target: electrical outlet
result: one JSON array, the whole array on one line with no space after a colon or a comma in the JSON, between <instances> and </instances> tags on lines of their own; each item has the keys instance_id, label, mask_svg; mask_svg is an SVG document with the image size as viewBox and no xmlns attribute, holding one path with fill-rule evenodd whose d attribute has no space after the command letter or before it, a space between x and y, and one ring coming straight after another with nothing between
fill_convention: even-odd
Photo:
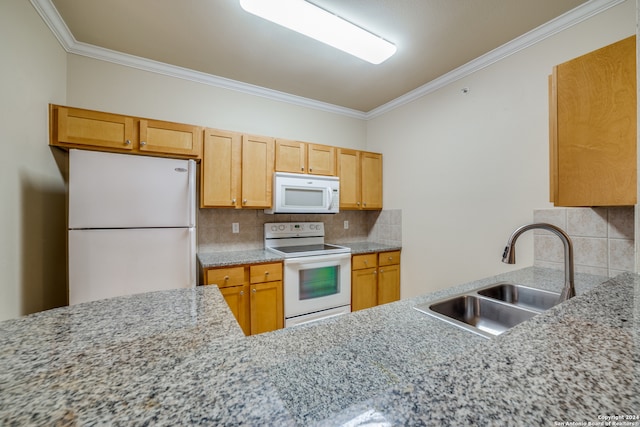
<instances>
[{"instance_id":1,"label":"electrical outlet","mask_svg":"<svg viewBox=\"0 0 640 427\"><path fill-rule=\"evenodd\" d=\"M236 234L239 233L239 223L232 223L232 233Z\"/></svg>"},{"instance_id":2,"label":"electrical outlet","mask_svg":"<svg viewBox=\"0 0 640 427\"><path fill-rule=\"evenodd\" d=\"M344 227L345 231L347 229L349 229L349 222L350 221L346 220L344 222Z\"/></svg>"}]
</instances>

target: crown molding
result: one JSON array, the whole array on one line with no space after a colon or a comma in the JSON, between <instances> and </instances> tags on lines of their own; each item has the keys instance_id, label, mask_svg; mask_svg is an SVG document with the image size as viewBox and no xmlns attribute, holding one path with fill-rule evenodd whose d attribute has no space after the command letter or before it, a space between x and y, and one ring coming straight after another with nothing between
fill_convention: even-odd
<instances>
[{"instance_id":1,"label":"crown molding","mask_svg":"<svg viewBox=\"0 0 640 427\"><path fill-rule=\"evenodd\" d=\"M452 83L491 65L562 31L621 3L627 0L591 0L527 33L447 73L416 89L366 113L366 120L372 119L442 88Z\"/></svg>"},{"instance_id":2,"label":"crown molding","mask_svg":"<svg viewBox=\"0 0 640 427\"><path fill-rule=\"evenodd\" d=\"M65 50L70 53L155 73L261 97L272 100L364 120L372 119L424 96L493 64L610 8L627 0L592 0L515 39L412 91L368 112L364 112L241 82L136 56L123 53L80 42L76 40L50 0L29 0Z\"/></svg>"}]
</instances>

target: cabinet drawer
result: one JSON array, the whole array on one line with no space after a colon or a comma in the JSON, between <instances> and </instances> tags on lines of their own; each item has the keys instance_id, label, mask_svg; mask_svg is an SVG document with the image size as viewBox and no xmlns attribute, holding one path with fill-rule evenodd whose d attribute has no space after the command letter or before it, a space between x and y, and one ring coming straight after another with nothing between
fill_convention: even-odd
<instances>
[{"instance_id":1,"label":"cabinet drawer","mask_svg":"<svg viewBox=\"0 0 640 427\"><path fill-rule=\"evenodd\" d=\"M207 270L206 280L206 284L216 284L220 288L224 287L242 285L245 281L245 267L235 267L233 268L224 268Z\"/></svg>"},{"instance_id":2,"label":"cabinet drawer","mask_svg":"<svg viewBox=\"0 0 640 427\"><path fill-rule=\"evenodd\" d=\"M250 284L282 280L282 263L273 263L269 264L254 265L250 267Z\"/></svg>"},{"instance_id":3,"label":"cabinet drawer","mask_svg":"<svg viewBox=\"0 0 640 427\"><path fill-rule=\"evenodd\" d=\"M352 258L352 270L356 270L368 268L376 267L376 253L371 254L355 255Z\"/></svg>"},{"instance_id":4,"label":"cabinet drawer","mask_svg":"<svg viewBox=\"0 0 640 427\"><path fill-rule=\"evenodd\" d=\"M400 251L393 251L389 252L385 252L379 253L378 257L378 265L381 266L397 264L401 263L400 262Z\"/></svg>"}]
</instances>

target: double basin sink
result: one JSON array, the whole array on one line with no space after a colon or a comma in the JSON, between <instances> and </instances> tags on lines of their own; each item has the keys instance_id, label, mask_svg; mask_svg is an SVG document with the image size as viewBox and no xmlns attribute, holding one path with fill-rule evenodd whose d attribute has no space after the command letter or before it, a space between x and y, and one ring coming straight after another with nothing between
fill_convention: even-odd
<instances>
[{"instance_id":1,"label":"double basin sink","mask_svg":"<svg viewBox=\"0 0 640 427\"><path fill-rule=\"evenodd\" d=\"M490 338L500 334L535 315L545 311L559 303L560 294L507 282L499 282L476 290L439 300L419 305L413 308L419 311L486 338Z\"/></svg>"}]
</instances>

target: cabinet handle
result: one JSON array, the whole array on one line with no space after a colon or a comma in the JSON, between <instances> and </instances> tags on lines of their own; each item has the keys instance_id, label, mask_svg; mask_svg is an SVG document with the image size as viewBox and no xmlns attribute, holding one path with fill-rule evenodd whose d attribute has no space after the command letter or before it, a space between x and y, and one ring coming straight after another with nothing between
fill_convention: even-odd
<instances>
[{"instance_id":1,"label":"cabinet handle","mask_svg":"<svg viewBox=\"0 0 640 427\"><path fill-rule=\"evenodd\" d=\"M140 144L140 146L145 146L147 143L145 141L141 141Z\"/></svg>"},{"instance_id":2,"label":"cabinet handle","mask_svg":"<svg viewBox=\"0 0 640 427\"><path fill-rule=\"evenodd\" d=\"M311 168L309 168L309 172L312 172L313 169Z\"/></svg>"},{"instance_id":3,"label":"cabinet handle","mask_svg":"<svg viewBox=\"0 0 640 427\"><path fill-rule=\"evenodd\" d=\"M235 206L236 202L236 198L233 198L232 200L232 204L234 204Z\"/></svg>"},{"instance_id":4,"label":"cabinet handle","mask_svg":"<svg viewBox=\"0 0 640 427\"><path fill-rule=\"evenodd\" d=\"M226 281L230 280L229 279L229 276L225 276L224 279Z\"/></svg>"},{"instance_id":5,"label":"cabinet handle","mask_svg":"<svg viewBox=\"0 0 640 427\"><path fill-rule=\"evenodd\" d=\"M368 260L364 260L364 264L367 265L368 265Z\"/></svg>"},{"instance_id":6,"label":"cabinet handle","mask_svg":"<svg viewBox=\"0 0 640 427\"><path fill-rule=\"evenodd\" d=\"M377 274L377 271L374 270L373 274L375 274L373 275Z\"/></svg>"},{"instance_id":7,"label":"cabinet handle","mask_svg":"<svg viewBox=\"0 0 640 427\"><path fill-rule=\"evenodd\" d=\"M364 201L363 206L366 207L366 202L365 203Z\"/></svg>"},{"instance_id":8,"label":"cabinet handle","mask_svg":"<svg viewBox=\"0 0 640 427\"><path fill-rule=\"evenodd\" d=\"M390 261L394 258L391 256L389 256L388 259Z\"/></svg>"},{"instance_id":9,"label":"cabinet handle","mask_svg":"<svg viewBox=\"0 0 640 427\"><path fill-rule=\"evenodd\" d=\"M125 145L131 145L131 141L130 140L126 140L125 143Z\"/></svg>"},{"instance_id":10,"label":"cabinet handle","mask_svg":"<svg viewBox=\"0 0 640 427\"><path fill-rule=\"evenodd\" d=\"M356 206L360 206L360 202L355 203L358 205Z\"/></svg>"},{"instance_id":11,"label":"cabinet handle","mask_svg":"<svg viewBox=\"0 0 640 427\"><path fill-rule=\"evenodd\" d=\"M256 293L256 289L252 289L252 293L256 294L254 293Z\"/></svg>"},{"instance_id":12,"label":"cabinet handle","mask_svg":"<svg viewBox=\"0 0 640 427\"><path fill-rule=\"evenodd\" d=\"M384 271L382 268L380 271L381 275Z\"/></svg>"},{"instance_id":13,"label":"cabinet handle","mask_svg":"<svg viewBox=\"0 0 640 427\"><path fill-rule=\"evenodd\" d=\"M301 171L304 171L304 167L301 167Z\"/></svg>"},{"instance_id":14,"label":"cabinet handle","mask_svg":"<svg viewBox=\"0 0 640 427\"><path fill-rule=\"evenodd\" d=\"M239 295L242 296L244 295L244 291L240 291Z\"/></svg>"},{"instance_id":15,"label":"cabinet handle","mask_svg":"<svg viewBox=\"0 0 640 427\"><path fill-rule=\"evenodd\" d=\"M268 276L270 274L269 271L266 271L265 274L265 276Z\"/></svg>"},{"instance_id":16,"label":"cabinet handle","mask_svg":"<svg viewBox=\"0 0 640 427\"><path fill-rule=\"evenodd\" d=\"M247 199L243 199L242 203L245 204L247 203Z\"/></svg>"}]
</instances>

